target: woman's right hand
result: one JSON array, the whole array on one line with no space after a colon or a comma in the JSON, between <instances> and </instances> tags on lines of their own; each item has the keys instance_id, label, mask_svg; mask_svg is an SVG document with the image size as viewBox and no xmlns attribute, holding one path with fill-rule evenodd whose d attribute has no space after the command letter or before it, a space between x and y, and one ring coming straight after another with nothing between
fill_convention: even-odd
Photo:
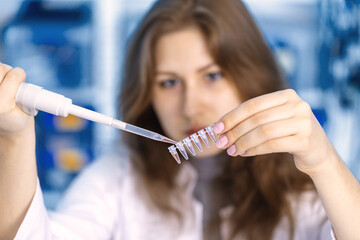
<instances>
[{"instance_id":1,"label":"woman's right hand","mask_svg":"<svg viewBox=\"0 0 360 240\"><path fill-rule=\"evenodd\" d=\"M0 64L0 138L12 138L17 136L27 128L31 122L32 116L27 114L20 109L16 104L15 99L16 94L20 84L25 81L26 75L23 69L19 68L12 68L11 66L1 63Z\"/></svg>"}]
</instances>

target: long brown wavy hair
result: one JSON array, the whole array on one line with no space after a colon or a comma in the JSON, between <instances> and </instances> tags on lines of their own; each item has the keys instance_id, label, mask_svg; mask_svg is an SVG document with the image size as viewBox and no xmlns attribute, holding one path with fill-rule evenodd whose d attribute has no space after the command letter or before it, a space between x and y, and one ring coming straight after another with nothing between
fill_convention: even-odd
<instances>
[{"instance_id":1,"label":"long brown wavy hair","mask_svg":"<svg viewBox=\"0 0 360 240\"><path fill-rule=\"evenodd\" d=\"M203 35L206 40L208 49L215 62L219 65L222 71L236 86L243 100L279 90L286 87L283 77L272 54L250 14L240 0L158 0L144 17L129 42L124 69L119 103L120 115L124 121L165 135L151 104L153 83L156 69L154 55L154 48L159 38L165 34L189 27L196 27ZM286 198L287 194L297 194L313 186L310 180L307 176L296 169L291 155L286 153L279 153L245 158L239 157L230 158L223 173L218 179L225 190L225 196L234 208L230 218L231 226L231 239L240 234L248 239L271 239L274 230L282 217L287 217L290 223L289 236L293 236L295 227L290 205ZM181 212L169 199L182 191L175 181L180 168L172 158L167 149L168 145L132 135L127 134L122 137L130 150L132 167L145 187L147 193L154 206L165 214L173 214L181 220Z\"/></svg>"}]
</instances>

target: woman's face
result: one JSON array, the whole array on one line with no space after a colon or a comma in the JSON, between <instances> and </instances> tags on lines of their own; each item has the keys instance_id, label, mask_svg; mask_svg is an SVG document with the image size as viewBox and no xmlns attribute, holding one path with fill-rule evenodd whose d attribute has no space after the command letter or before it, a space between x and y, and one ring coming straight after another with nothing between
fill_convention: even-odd
<instances>
[{"instance_id":1,"label":"woman's face","mask_svg":"<svg viewBox=\"0 0 360 240\"><path fill-rule=\"evenodd\" d=\"M155 84L153 88L153 96L152 103L165 134L174 140L179 141L207 126L213 123L225 114L237 106L241 103L240 97L233 83L224 77L220 68L214 61L208 50L203 37L197 28L188 28L183 30L170 33L163 36L158 40L155 50L156 68ZM210 156L218 153L222 151L213 144L209 150L203 143L204 152L197 151L197 156L202 157Z\"/></svg>"}]
</instances>

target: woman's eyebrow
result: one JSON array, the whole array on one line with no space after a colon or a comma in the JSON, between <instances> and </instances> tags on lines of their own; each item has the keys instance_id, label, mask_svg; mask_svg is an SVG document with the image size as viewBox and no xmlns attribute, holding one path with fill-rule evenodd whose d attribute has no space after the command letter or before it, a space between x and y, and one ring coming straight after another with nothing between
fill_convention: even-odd
<instances>
[{"instance_id":1,"label":"woman's eyebrow","mask_svg":"<svg viewBox=\"0 0 360 240\"><path fill-rule=\"evenodd\" d=\"M158 71L157 70L156 75L172 75L176 76L177 74L173 72L169 71Z\"/></svg>"},{"instance_id":2,"label":"woman's eyebrow","mask_svg":"<svg viewBox=\"0 0 360 240\"><path fill-rule=\"evenodd\" d=\"M155 74L155 76L164 75L168 77L181 78L180 75L177 74L173 72L165 71L157 71Z\"/></svg>"},{"instance_id":3,"label":"woman's eyebrow","mask_svg":"<svg viewBox=\"0 0 360 240\"><path fill-rule=\"evenodd\" d=\"M201 67L196 71L198 72L202 72L206 70L211 67L216 66L218 66L214 63L212 62L205 65L206 66Z\"/></svg>"},{"instance_id":4,"label":"woman's eyebrow","mask_svg":"<svg viewBox=\"0 0 360 240\"><path fill-rule=\"evenodd\" d=\"M161 70L156 72L156 75L167 75L179 77L180 76L176 73L171 71L165 71ZM216 66L218 66L214 63L213 62L209 63L197 69L197 72L202 72L206 70L211 67Z\"/></svg>"}]
</instances>

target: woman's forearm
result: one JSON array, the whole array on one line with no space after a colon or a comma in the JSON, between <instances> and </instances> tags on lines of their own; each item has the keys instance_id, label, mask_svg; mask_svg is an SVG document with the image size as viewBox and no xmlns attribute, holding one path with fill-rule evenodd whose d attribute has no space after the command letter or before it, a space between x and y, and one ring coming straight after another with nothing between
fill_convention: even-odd
<instances>
[{"instance_id":1,"label":"woman's forearm","mask_svg":"<svg viewBox=\"0 0 360 240\"><path fill-rule=\"evenodd\" d=\"M15 236L18 229L22 222L36 190L37 178L35 155L35 134L32 121L23 133L19 133L17 137L9 138L0 134L0 239L13 239Z\"/></svg>"},{"instance_id":2,"label":"woman's forearm","mask_svg":"<svg viewBox=\"0 0 360 240\"><path fill-rule=\"evenodd\" d=\"M311 174L310 176L314 182L334 231L338 239L343 240L347 240L360 239L360 185L359 183L341 159L336 153L334 149L332 149L334 153L325 166L322 166Z\"/></svg>"}]
</instances>

